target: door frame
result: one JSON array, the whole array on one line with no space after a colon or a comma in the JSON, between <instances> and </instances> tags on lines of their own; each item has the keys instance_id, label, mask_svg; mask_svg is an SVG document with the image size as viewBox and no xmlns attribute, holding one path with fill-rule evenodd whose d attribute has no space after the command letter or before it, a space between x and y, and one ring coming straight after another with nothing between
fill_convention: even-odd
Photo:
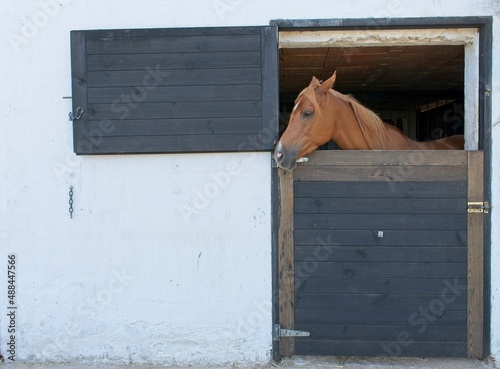
<instances>
[{"instance_id":1,"label":"door frame","mask_svg":"<svg viewBox=\"0 0 500 369\"><path fill-rule=\"evenodd\" d=\"M304 19L292 20L280 19L271 21L270 25L277 27L279 31L334 30L359 31L368 30L448 29L473 28L478 30L479 45L478 60L479 67L478 102L478 149L484 151L484 201L491 201L491 172L492 150L491 134L492 122L492 102L491 98L492 76L492 44L493 20L491 16L485 17L439 17L417 18L370 18L348 19ZM273 274L272 282L273 288L273 307L272 312L273 326L280 323L280 304L279 288L280 284L279 251L279 231L284 225L280 224L281 203L279 183L281 175L272 161L272 203L273 213L272 252ZM483 306L482 353L484 358L490 354L491 316L490 311L491 291L491 214L483 214L483 276ZM273 339L273 356L274 360L280 361L280 340L276 335Z\"/></svg>"}]
</instances>

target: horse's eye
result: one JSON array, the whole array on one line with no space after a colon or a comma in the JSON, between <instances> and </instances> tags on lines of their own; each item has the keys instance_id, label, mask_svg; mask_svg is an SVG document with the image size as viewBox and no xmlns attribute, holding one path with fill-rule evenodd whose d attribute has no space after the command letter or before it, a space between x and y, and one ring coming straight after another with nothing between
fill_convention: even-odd
<instances>
[{"instance_id":1,"label":"horse's eye","mask_svg":"<svg viewBox=\"0 0 500 369\"><path fill-rule=\"evenodd\" d=\"M303 110L302 117L302 118L306 118L304 119L310 118L313 114L313 112L309 110L305 110L304 112Z\"/></svg>"}]
</instances>

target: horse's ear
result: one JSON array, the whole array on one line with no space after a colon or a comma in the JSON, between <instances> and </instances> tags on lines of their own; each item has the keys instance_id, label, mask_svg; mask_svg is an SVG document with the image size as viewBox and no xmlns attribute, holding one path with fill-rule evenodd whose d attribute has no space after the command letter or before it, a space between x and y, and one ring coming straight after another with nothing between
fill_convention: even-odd
<instances>
[{"instance_id":1,"label":"horse's ear","mask_svg":"<svg viewBox=\"0 0 500 369\"><path fill-rule=\"evenodd\" d=\"M336 71L335 71L332 76L321 84L320 90L325 93L329 91L333 86L335 82L336 78Z\"/></svg>"},{"instance_id":2,"label":"horse's ear","mask_svg":"<svg viewBox=\"0 0 500 369\"><path fill-rule=\"evenodd\" d=\"M314 75L312 78L309 86L315 86L319 84L320 84L320 82Z\"/></svg>"}]
</instances>

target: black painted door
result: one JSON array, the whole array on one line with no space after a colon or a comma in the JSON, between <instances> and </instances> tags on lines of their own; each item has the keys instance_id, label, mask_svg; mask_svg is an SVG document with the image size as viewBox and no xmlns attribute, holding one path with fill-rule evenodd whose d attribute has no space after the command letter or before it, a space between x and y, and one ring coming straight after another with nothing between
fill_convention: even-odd
<instances>
[{"instance_id":1,"label":"black painted door","mask_svg":"<svg viewBox=\"0 0 500 369\"><path fill-rule=\"evenodd\" d=\"M290 306L293 310L290 323L294 329L311 332L309 337L296 338L293 344L287 343L292 353L300 355L461 357L481 355L481 337L482 296L476 292L482 289L482 270L473 270L467 266L482 262L482 239L474 242L469 239L483 230L472 229L467 206L474 188L483 188L481 175L472 175L475 183L471 183L470 170L476 170L482 163L482 152L467 153L463 151L445 152L348 152L315 152L305 164L300 165L293 173L293 242L294 287L289 294L293 300L290 304L280 301L282 312Z\"/></svg>"}]
</instances>

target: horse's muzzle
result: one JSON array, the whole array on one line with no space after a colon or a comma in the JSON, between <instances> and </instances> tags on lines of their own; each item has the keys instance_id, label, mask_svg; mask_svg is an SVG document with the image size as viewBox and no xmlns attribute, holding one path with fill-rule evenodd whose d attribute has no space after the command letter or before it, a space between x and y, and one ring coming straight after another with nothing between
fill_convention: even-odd
<instances>
[{"instance_id":1,"label":"horse's muzzle","mask_svg":"<svg viewBox=\"0 0 500 369\"><path fill-rule=\"evenodd\" d=\"M297 151L286 151L283 147L281 141L277 145L274 152L274 159L279 167L286 170L292 170L296 167Z\"/></svg>"}]
</instances>

